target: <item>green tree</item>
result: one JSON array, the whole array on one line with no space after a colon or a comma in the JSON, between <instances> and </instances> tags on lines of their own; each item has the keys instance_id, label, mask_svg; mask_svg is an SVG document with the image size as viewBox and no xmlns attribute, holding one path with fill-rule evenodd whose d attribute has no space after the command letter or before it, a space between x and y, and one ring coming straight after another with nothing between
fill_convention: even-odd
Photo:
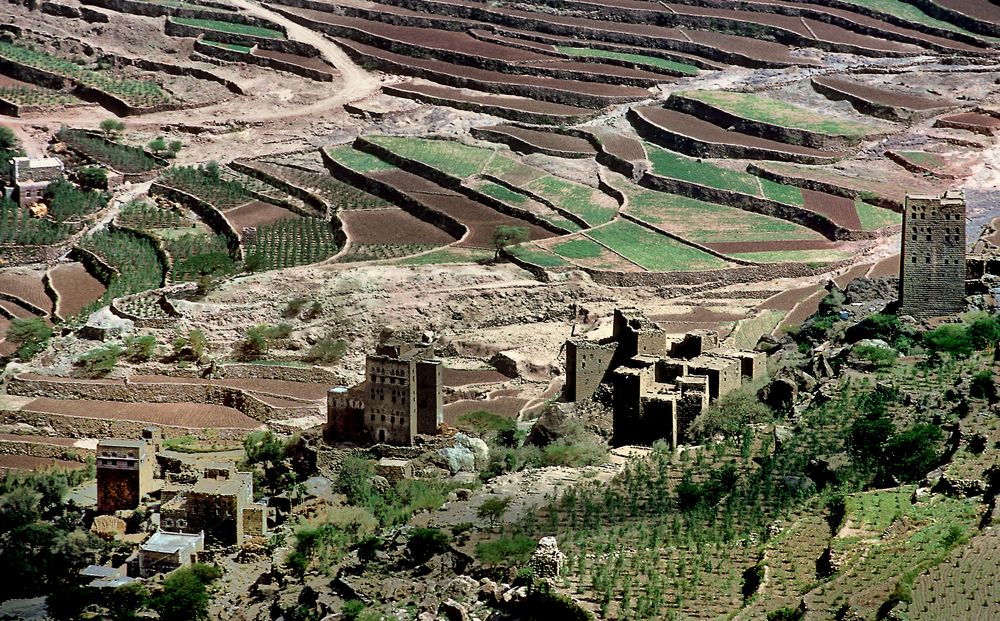
<instances>
[{"instance_id":1,"label":"green tree","mask_svg":"<svg viewBox=\"0 0 1000 621\"><path fill-rule=\"evenodd\" d=\"M22 156L24 153L19 142L12 129L6 126L0 126L0 172L5 179L8 175L8 169L7 162L14 157Z\"/></svg>"},{"instance_id":2,"label":"green tree","mask_svg":"<svg viewBox=\"0 0 1000 621\"><path fill-rule=\"evenodd\" d=\"M168 149L168 145L164 137L165 136L158 136L147 144L147 148L156 155L161 155Z\"/></svg>"},{"instance_id":3,"label":"green tree","mask_svg":"<svg viewBox=\"0 0 1000 621\"><path fill-rule=\"evenodd\" d=\"M11 323L7 332L7 339L17 346L16 354L22 361L28 361L35 355L45 349L53 331L42 318L15 318Z\"/></svg>"},{"instance_id":4,"label":"green tree","mask_svg":"<svg viewBox=\"0 0 1000 621\"><path fill-rule=\"evenodd\" d=\"M338 491L346 496L349 504L357 506L367 506L378 495L372 484L372 479L375 475L374 465L371 461L355 456L351 456L344 461L336 482Z\"/></svg>"},{"instance_id":5,"label":"green tree","mask_svg":"<svg viewBox=\"0 0 1000 621\"><path fill-rule=\"evenodd\" d=\"M749 431L750 425L767 422L775 417L771 409L761 403L753 391L745 388L740 388L724 395L714 402L693 421L690 432L696 438L710 438L717 435L738 439Z\"/></svg>"},{"instance_id":6,"label":"green tree","mask_svg":"<svg viewBox=\"0 0 1000 621\"><path fill-rule=\"evenodd\" d=\"M481 520L486 520L491 527L495 527L496 523L502 518L509 508L513 498L506 496L493 496L484 500L477 509L477 517Z\"/></svg>"},{"instance_id":7,"label":"green tree","mask_svg":"<svg viewBox=\"0 0 1000 621\"><path fill-rule=\"evenodd\" d=\"M159 614L162 621L202 621L208 618L209 595L206 587L219 576L218 570L202 564L195 564L189 567L178 569L167 576L163 581L162 590L154 599L154 607Z\"/></svg>"},{"instance_id":8,"label":"green tree","mask_svg":"<svg viewBox=\"0 0 1000 621\"><path fill-rule=\"evenodd\" d=\"M888 473L900 481L908 483L921 480L937 463L940 458L943 433L936 425L920 424L894 435L887 440L884 452L885 458L881 461Z\"/></svg>"},{"instance_id":9,"label":"green tree","mask_svg":"<svg viewBox=\"0 0 1000 621\"><path fill-rule=\"evenodd\" d=\"M172 158L176 157L177 155L183 147L183 143L179 140L174 140L168 143L166 156Z\"/></svg>"},{"instance_id":10,"label":"green tree","mask_svg":"<svg viewBox=\"0 0 1000 621\"><path fill-rule=\"evenodd\" d=\"M264 358L267 354L269 350L270 344L268 336L269 330L268 326L259 324L248 329L243 340L238 345L238 352L241 359L246 360L258 360Z\"/></svg>"},{"instance_id":11,"label":"green tree","mask_svg":"<svg viewBox=\"0 0 1000 621\"><path fill-rule=\"evenodd\" d=\"M520 226L498 225L494 230L491 239L492 244L495 249L495 255L494 260L498 260L501 252L507 247L528 241L530 238L528 229Z\"/></svg>"},{"instance_id":12,"label":"green tree","mask_svg":"<svg viewBox=\"0 0 1000 621\"><path fill-rule=\"evenodd\" d=\"M34 523L41 518L41 501L42 495L28 486L19 486L0 497L0 533L6 533L18 527Z\"/></svg>"},{"instance_id":13,"label":"green tree","mask_svg":"<svg viewBox=\"0 0 1000 621\"><path fill-rule=\"evenodd\" d=\"M108 185L108 172L103 168L95 166L87 166L81 168L76 171L76 177L78 182L82 187L97 190L107 189Z\"/></svg>"},{"instance_id":14,"label":"green tree","mask_svg":"<svg viewBox=\"0 0 1000 621\"><path fill-rule=\"evenodd\" d=\"M973 375L970 384L970 396L974 398L983 398L988 399L990 403L996 403L998 400L998 393L992 370L985 369Z\"/></svg>"},{"instance_id":15,"label":"green tree","mask_svg":"<svg viewBox=\"0 0 1000 621\"><path fill-rule=\"evenodd\" d=\"M151 599L149 589L141 582L133 582L117 588L108 597L106 606L112 621L132 621L137 618L136 612L150 603Z\"/></svg>"},{"instance_id":16,"label":"green tree","mask_svg":"<svg viewBox=\"0 0 1000 621\"><path fill-rule=\"evenodd\" d=\"M126 128L125 123L117 119L110 118L102 121L99 126L101 130L108 139L116 139Z\"/></svg>"}]
</instances>

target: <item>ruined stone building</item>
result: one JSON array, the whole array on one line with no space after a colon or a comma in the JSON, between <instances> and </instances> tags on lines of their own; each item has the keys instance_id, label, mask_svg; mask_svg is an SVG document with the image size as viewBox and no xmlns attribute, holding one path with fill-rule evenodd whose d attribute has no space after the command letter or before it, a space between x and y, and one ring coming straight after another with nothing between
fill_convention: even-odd
<instances>
[{"instance_id":1,"label":"ruined stone building","mask_svg":"<svg viewBox=\"0 0 1000 621\"><path fill-rule=\"evenodd\" d=\"M51 182L64 178L64 164L57 158L46 158L34 159L26 157L15 157L10 162L10 176L13 186L12 199L22 207L30 206L42 200L47 189Z\"/></svg>"},{"instance_id":2,"label":"ruined stone building","mask_svg":"<svg viewBox=\"0 0 1000 621\"><path fill-rule=\"evenodd\" d=\"M690 332L679 340L668 341L665 332L635 309L617 309L614 314L612 336L599 342L582 338L572 339L566 342L566 398L573 401L590 398L603 383L612 388L615 444L649 444L662 438L675 446L684 441L691 422L714 400L741 386L744 381L754 381L766 374L766 355L758 352L741 351L720 347L718 333L706 330Z\"/></svg>"},{"instance_id":3,"label":"ruined stone building","mask_svg":"<svg viewBox=\"0 0 1000 621\"><path fill-rule=\"evenodd\" d=\"M150 427L143 430L143 439L137 440L103 439L98 444L96 452L97 508L100 513L112 513L119 510L130 510L138 507L143 496L153 491L153 482L156 469L156 454L160 447L161 438L159 429Z\"/></svg>"},{"instance_id":4,"label":"ruined stone building","mask_svg":"<svg viewBox=\"0 0 1000 621\"><path fill-rule=\"evenodd\" d=\"M906 196L903 217L899 288L900 313L920 318L960 313L964 310L966 291L966 208L963 191L949 190L941 196Z\"/></svg>"},{"instance_id":5,"label":"ruined stone building","mask_svg":"<svg viewBox=\"0 0 1000 621\"><path fill-rule=\"evenodd\" d=\"M167 532L192 534L203 533L210 543L228 545L241 542L245 536L261 536L266 534L266 506L253 501L253 482L251 473L235 471L226 465L215 468L206 468L197 482L192 485L167 483L162 490L160 512L160 529Z\"/></svg>"},{"instance_id":6,"label":"ruined stone building","mask_svg":"<svg viewBox=\"0 0 1000 621\"><path fill-rule=\"evenodd\" d=\"M366 358L366 380L353 388L335 387L328 392L328 437L335 442L385 443L406 446L413 445L416 434L435 435L443 420L442 364L434 358L435 352L432 345L407 342L388 342L378 346L375 353Z\"/></svg>"}]
</instances>

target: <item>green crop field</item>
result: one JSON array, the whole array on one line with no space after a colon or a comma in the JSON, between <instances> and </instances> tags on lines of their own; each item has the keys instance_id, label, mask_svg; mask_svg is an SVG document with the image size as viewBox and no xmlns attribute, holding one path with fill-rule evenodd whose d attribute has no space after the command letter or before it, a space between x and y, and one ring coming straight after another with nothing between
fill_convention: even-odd
<instances>
[{"instance_id":1,"label":"green crop field","mask_svg":"<svg viewBox=\"0 0 1000 621\"><path fill-rule=\"evenodd\" d=\"M752 120L784 127L800 129L823 134L861 138L873 132L876 128L867 124L825 117L814 111L768 97L747 93L717 90L698 90L677 93L677 96L696 100L711 105L736 116Z\"/></svg>"},{"instance_id":2,"label":"green crop field","mask_svg":"<svg viewBox=\"0 0 1000 621\"><path fill-rule=\"evenodd\" d=\"M155 83L142 80L119 78L102 71L89 70L69 60L57 57L26 47L0 41L0 56L24 65L40 69L75 80L83 84L116 96L134 106L150 106L168 101L171 97Z\"/></svg>"},{"instance_id":3,"label":"green crop field","mask_svg":"<svg viewBox=\"0 0 1000 621\"><path fill-rule=\"evenodd\" d=\"M518 258L528 263L542 267L563 267L571 265L559 256L532 243L527 243L509 248L509 252Z\"/></svg>"},{"instance_id":4,"label":"green crop field","mask_svg":"<svg viewBox=\"0 0 1000 621\"><path fill-rule=\"evenodd\" d=\"M203 29L240 35L244 35L272 39L284 39L285 35L281 31L268 28L237 23L217 20L194 18L188 18L172 17L171 20L179 24Z\"/></svg>"},{"instance_id":5,"label":"green crop field","mask_svg":"<svg viewBox=\"0 0 1000 621\"><path fill-rule=\"evenodd\" d=\"M611 198L594 188L549 175L540 178L526 185L525 189L549 201L557 207L579 217L590 226L595 226L609 222L615 217L617 211Z\"/></svg>"},{"instance_id":6,"label":"green crop field","mask_svg":"<svg viewBox=\"0 0 1000 621\"><path fill-rule=\"evenodd\" d=\"M493 252L477 249L455 248L446 248L418 256L406 258L398 261L397 265L413 266L470 263L479 263L493 259Z\"/></svg>"},{"instance_id":7,"label":"green crop field","mask_svg":"<svg viewBox=\"0 0 1000 621\"><path fill-rule=\"evenodd\" d=\"M868 231L881 229L882 228L901 224L901 214L895 212L890 210L875 206L858 199L855 203L855 207L862 225L862 230Z\"/></svg>"},{"instance_id":8,"label":"green crop field","mask_svg":"<svg viewBox=\"0 0 1000 621\"><path fill-rule=\"evenodd\" d=\"M610 248L645 269L651 271L691 271L726 268L728 264L719 258L650 230L638 224L625 220L617 220L607 225L587 232L588 236Z\"/></svg>"},{"instance_id":9,"label":"green crop field","mask_svg":"<svg viewBox=\"0 0 1000 621\"><path fill-rule=\"evenodd\" d=\"M735 253L730 256L750 261L762 263L800 262L815 266L848 258L853 252L834 249L820 249L818 250L794 250Z\"/></svg>"},{"instance_id":10,"label":"green crop field","mask_svg":"<svg viewBox=\"0 0 1000 621\"><path fill-rule=\"evenodd\" d=\"M947 161L941 156L937 154L920 151L896 151L896 154L919 166L932 170L943 168L947 165Z\"/></svg>"},{"instance_id":11,"label":"green crop field","mask_svg":"<svg viewBox=\"0 0 1000 621\"><path fill-rule=\"evenodd\" d=\"M582 48L563 46L556 46L557 51L571 56L604 58L627 61L673 71L686 75L697 75L699 70L696 66L659 57L589 48Z\"/></svg>"},{"instance_id":12,"label":"green crop field","mask_svg":"<svg viewBox=\"0 0 1000 621\"><path fill-rule=\"evenodd\" d=\"M739 349L753 349L762 335L771 333L787 313L783 311L771 310L765 310L756 316L738 321L731 335L732 345Z\"/></svg>"},{"instance_id":13,"label":"green crop field","mask_svg":"<svg viewBox=\"0 0 1000 621\"><path fill-rule=\"evenodd\" d=\"M461 178L467 178L480 173L496 152L491 149L473 147L452 141L386 136L371 136L366 139L404 158L419 162L450 175Z\"/></svg>"},{"instance_id":14,"label":"green crop field","mask_svg":"<svg viewBox=\"0 0 1000 621\"><path fill-rule=\"evenodd\" d=\"M639 219L699 243L711 243L741 241L759 241L803 239L824 239L820 234L805 227L778 218L757 214L726 206L677 195L650 190L636 186L618 187L629 194L629 213Z\"/></svg>"},{"instance_id":15,"label":"green crop field","mask_svg":"<svg viewBox=\"0 0 1000 621\"><path fill-rule=\"evenodd\" d=\"M325 153L334 161L353 171L361 173L368 173L393 170L397 169L395 166L376 157L367 153L360 151L349 145L345 145L336 147L325 149Z\"/></svg>"},{"instance_id":16,"label":"green crop field","mask_svg":"<svg viewBox=\"0 0 1000 621\"><path fill-rule=\"evenodd\" d=\"M804 200L800 189L794 186L786 185L759 178L744 172L725 169L711 163L684 156L649 143L643 143L652 166L653 173L666 177L719 189L732 191L752 196L766 198L786 204L799 206L803 205Z\"/></svg>"},{"instance_id":17,"label":"green crop field","mask_svg":"<svg viewBox=\"0 0 1000 621\"><path fill-rule=\"evenodd\" d=\"M212 47L216 47L232 51L243 53L249 53L252 48L248 46L215 41L204 39L201 42Z\"/></svg>"},{"instance_id":18,"label":"green crop field","mask_svg":"<svg viewBox=\"0 0 1000 621\"><path fill-rule=\"evenodd\" d=\"M74 96L62 92L33 86L9 86L0 88L0 100L4 100L20 106L38 106L42 107L79 104L84 103Z\"/></svg>"},{"instance_id":19,"label":"green crop field","mask_svg":"<svg viewBox=\"0 0 1000 621\"><path fill-rule=\"evenodd\" d=\"M528 197L512 190L505 186L489 181L482 181L475 186L476 190L486 195L511 205L522 205L528 202Z\"/></svg>"},{"instance_id":20,"label":"green crop field","mask_svg":"<svg viewBox=\"0 0 1000 621\"><path fill-rule=\"evenodd\" d=\"M953 32L961 33L977 37L986 40L996 40L995 38L973 33L954 24L938 19L927 14L917 6L901 0L845 0L846 2L898 17L913 22Z\"/></svg>"},{"instance_id":21,"label":"green crop field","mask_svg":"<svg viewBox=\"0 0 1000 621\"><path fill-rule=\"evenodd\" d=\"M606 250L604 247L589 238L583 237L555 244L552 248L552 251L563 257L574 259L580 259L599 258Z\"/></svg>"}]
</instances>

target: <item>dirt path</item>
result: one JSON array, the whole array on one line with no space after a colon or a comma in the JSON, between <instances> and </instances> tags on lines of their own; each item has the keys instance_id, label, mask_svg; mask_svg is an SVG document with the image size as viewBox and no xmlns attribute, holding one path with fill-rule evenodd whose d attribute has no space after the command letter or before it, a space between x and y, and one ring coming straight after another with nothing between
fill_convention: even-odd
<instances>
[{"instance_id":1,"label":"dirt path","mask_svg":"<svg viewBox=\"0 0 1000 621\"><path fill-rule=\"evenodd\" d=\"M340 105L346 102L366 97L379 88L380 84L378 79L361 68L350 59L344 51L320 33L309 29L271 10L247 0L233 0L233 4L253 15L279 24L286 29L288 38L312 45L318 49L325 60L335 67L340 73L343 80L342 90L335 99L340 99L339 103L332 103L329 99L323 101L323 108L333 105Z\"/></svg>"}]
</instances>

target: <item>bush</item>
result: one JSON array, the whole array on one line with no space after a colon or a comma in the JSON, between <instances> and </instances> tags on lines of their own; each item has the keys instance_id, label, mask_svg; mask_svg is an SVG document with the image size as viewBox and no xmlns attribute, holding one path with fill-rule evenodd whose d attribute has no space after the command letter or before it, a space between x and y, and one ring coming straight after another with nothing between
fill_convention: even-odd
<instances>
[{"instance_id":1,"label":"bush","mask_svg":"<svg viewBox=\"0 0 1000 621\"><path fill-rule=\"evenodd\" d=\"M155 336L151 335L145 335L132 337L126 340L127 346L126 354L129 359L138 362L144 362L152 359L157 345Z\"/></svg>"},{"instance_id":2,"label":"bush","mask_svg":"<svg viewBox=\"0 0 1000 621\"><path fill-rule=\"evenodd\" d=\"M714 402L702 413L696 417L691 426L690 433L694 438L705 439L720 435L730 438L741 438L748 430L750 425L771 421L774 417L774 413L758 399L755 392L746 388L740 388L727 393Z\"/></svg>"},{"instance_id":3,"label":"bush","mask_svg":"<svg viewBox=\"0 0 1000 621\"><path fill-rule=\"evenodd\" d=\"M940 458L943 433L936 425L920 424L894 435L886 443L883 462L888 473L901 482L913 482L918 481L935 466Z\"/></svg>"},{"instance_id":4,"label":"bush","mask_svg":"<svg viewBox=\"0 0 1000 621\"><path fill-rule=\"evenodd\" d=\"M892 367L895 363L898 357L898 353L893 349L889 349L870 345L861 345L853 348L852 353L857 357L867 362L878 369L886 369Z\"/></svg>"},{"instance_id":5,"label":"bush","mask_svg":"<svg viewBox=\"0 0 1000 621\"><path fill-rule=\"evenodd\" d=\"M107 189L108 183L108 178L107 171L99 167L90 166L80 168L76 173L77 180L82 187L97 190Z\"/></svg>"},{"instance_id":6,"label":"bush","mask_svg":"<svg viewBox=\"0 0 1000 621\"><path fill-rule=\"evenodd\" d=\"M115 345L109 345L107 346L93 350L83 355L78 359L77 364L82 367L84 375L88 377L99 377L107 374L115 368L123 352L122 348Z\"/></svg>"},{"instance_id":7,"label":"bush","mask_svg":"<svg viewBox=\"0 0 1000 621\"><path fill-rule=\"evenodd\" d=\"M967 328L958 324L944 324L933 330L926 332L923 337L924 344L930 352L945 353L960 357L967 357L975 350Z\"/></svg>"},{"instance_id":8,"label":"bush","mask_svg":"<svg viewBox=\"0 0 1000 621\"><path fill-rule=\"evenodd\" d=\"M331 336L326 336L315 343L307 352L304 357L304 361L331 364L339 361L347 351L347 343L342 339Z\"/></svg>"},{"instance_id":9,"label":"bush","mask_svg":"<svg viewBox=\"0 0 1000 621\"><path fill-rule=\"evenodd\" d=\"M6 337L17 347L16 354L21 361L28 361L35 355L45 349L52 335L53 331L42 318L14 318L9 326Z\"/></svg>"},{"instance_id":10,"label":"bush","mask_svg":"<svg viewBox=\"0 0 1000 621\"><path fill-rule=\"evenodd\" d=\"M269 329L267 325L259 324L247 330L245 339L238 344L238 353L241 359L246 360L257 360L266 356L269 350L270 344L268 336Z\"/></svg>"},{"instance_id":11,"label":"bush","mask_svg":"<svg viewBox=\"0 0 1000 621\"><path fill-rule=\"evenodd\" d=\"M309 300L305 297L295 297L288 301L281 313L283 318L293 318L298 316L305 305Z\"/></svg>"},{"instance_id":12,"label":"bush","mask_svg":"<svg viewBox=\"0 0 1000 621\"><path fill-rule=\"evenodd\" d=\"M208 618L209 597L206 586L220 577L221 573L218 568L198 563L188 567L177 569L164 579L162 592L154 598L154 607L160 615L161 621L200 621Z\"/></svg>"},{"instance_id":13,"label":"bush","mask_svg":"<svg viewBox=\"0 0 1000 621\"><path fill-rule=\"evenodd\" d=\"M992 370L986 369L973 375L970 387L970 396L974 398L981 398L988 399L990 403L996 403L998 400L998 394Z\"/></svg>"},{"instance_id":14,"label":"bush","mask_svg":"<svg viewBox=\"0 0 1000 621\"><path fill-rule=\"evenodd\" d=\"M506 496L494 496L484 500L477 509L477 517L481 520L486 520L492 528L503 516L509 508L513 498Z\"/></svg>"},{"instance_id":15,"label":"bush","mask_svg":"<svg viewBox=\"0 0 1000 621\"><path fill-rule=\"evenodd\" d=\"M536 541L524 535L518 534L508 537L501 537L497 539L478 543L475 549L475 556L482 563L489 565L495 565L502 564L506 566L522 565L528 562L537 545Z\"/></svg>"},{"instance_id":16,"label":"bush","mask_svg":"<svg viewBox=\"0 0 1000 621\"><path fill-rule=\"evenodd\" d=\"M411 533L407 543L407 549L412 559L418 564L424 564L434 556L450 550L450 541L448 535L439 529L435 528L415 528Z\"/></svg>"}]
</instances>

